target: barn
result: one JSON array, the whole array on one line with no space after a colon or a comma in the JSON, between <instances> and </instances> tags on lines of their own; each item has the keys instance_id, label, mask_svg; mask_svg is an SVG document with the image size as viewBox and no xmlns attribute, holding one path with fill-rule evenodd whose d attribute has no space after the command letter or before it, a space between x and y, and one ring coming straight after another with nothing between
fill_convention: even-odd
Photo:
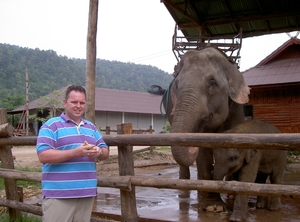
<instances>
[{"instance_id":1,"label":"barn","mask_svg":"<svg viewBox=\"0 0 300 222\"><path fill-rule=\"evenodd\" d=\"M245 107L245 112L247 117L263 120L278 127L283 133L300 133L300 64L300 40L295 37L292 37L263 60L255 66L243 72L244 77L247 84L251 89L250 98L249 102Z\"/></svg>"}]
</instances>

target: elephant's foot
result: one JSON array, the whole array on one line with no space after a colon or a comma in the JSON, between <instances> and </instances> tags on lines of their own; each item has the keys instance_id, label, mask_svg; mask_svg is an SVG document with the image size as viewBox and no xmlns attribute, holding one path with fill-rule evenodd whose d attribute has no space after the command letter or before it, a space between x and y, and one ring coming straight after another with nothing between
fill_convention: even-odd
<instances>
[{"instance_id":1,"label":"elephant's foot","mask_svg":"<svg viewBox=\"0 0 300 222\"><path fill-rule=\"evenodd\" d=\"M279 209L281 205L280 198L274 197L272 199L271 197L270 204L268 206L268 210L275 211Z\"/></svg>"},{"instance_id":2,"label":"elephant's foot","mask_svg":"<svg viewBox=\"0 0 300 222\"><path fill-rule=\"evenodd\" d=\"M179 190L178 195L178 197L183 198L189 198L190 196L190 190Z\"/></svg>"},{"instance_id":3,"label":"elephant's foot","mask_svg":"<svg viewBox=\"0 0 300 222\"><path fill-rule=\"evenodd\" d=\"M234 208L232 213L229 219L232 222L241 222L245 220L248 209L247 205L248 201L248 196L246 195L237 195L234 204Z\"/></svg>"},{"instance_id":4,"label":"elephant's foot","mask_svg":"<svg viewBox=\"0 0 300 222\"><path fill-rule=\"evenodd\" d=\"M229 219L230 222L241 222L245 221L246 217L246 214L244 213L242 213L238 211L234 211L231 215Z\"/></svg>"},{"instance_id":5,"label":"elephant's foot","mask_svg":"<svg viewBox=\"0 0 300 222\"><path fill-rule=\"evenodd\" d=\"M199 204L202 209L206 211L213 212L222 212L226 210L226 208L224 203L221 198L219 193L209 193L199 192L198 195Z\"/></svg>"},{"instance_id":6,"label":"elephant's foot","mask_svg":"<svg viewBox=\"0 0 300 222\"><path fill-rule=\"evenodd\" d=\"M267 203L268 201L267 197L259 196L257 198L256 208L263 209L265 209L267 207Z\"/></svg>"}]
</instances>

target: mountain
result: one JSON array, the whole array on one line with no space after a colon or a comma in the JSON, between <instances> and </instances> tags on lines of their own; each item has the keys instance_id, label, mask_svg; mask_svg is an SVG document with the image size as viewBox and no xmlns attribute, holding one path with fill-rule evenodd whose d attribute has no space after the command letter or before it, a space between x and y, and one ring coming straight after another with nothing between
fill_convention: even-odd
<instances>
[{"instance_id":1,"label":"mountain","mask_svg":"<svg viewBox=\"0 0 300 222\"><path fill-rule=\"evenodd\" d=\"M28 73L29 95L29 101L32 101L53 91L71 84L85 85L85 75L86 59L71 59L65 56L58 56L56 52L52 50L31 49L7 44L0 44L0 107L4 107L9 110L25 103L26 83L26 68ZM134 91L146 92L151 85L156 84L166 88L172 80L173 76L161 70L156 67L144 65L139 65L132 63L127 63L97 59L96 64L96 87Z\"/></svg>"}]
</instances>

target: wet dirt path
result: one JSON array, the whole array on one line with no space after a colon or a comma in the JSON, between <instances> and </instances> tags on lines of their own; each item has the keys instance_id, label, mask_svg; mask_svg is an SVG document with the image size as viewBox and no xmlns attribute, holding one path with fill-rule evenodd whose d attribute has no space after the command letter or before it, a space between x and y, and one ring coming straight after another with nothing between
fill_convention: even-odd
<instances>
[{"instance_id":1,"label":"wet dirt path","mask_svg":"<svg viewBox=\"0 0 300 222\"><path fill-rule=\"evenodd\" d=\"M160 189L154 188L136 187L137 210L138 214L141 218L151 218L158 221L203 222L224 222L229 220L230 212L217 213L202 211L198 206L197 191L190 191L189 197L179 197L182 191L169 189ZM282 198L282 208L278 211L269 211L265 209L255 209L255 207L249 207L246 222L256 222L260 221L267 222L300 222L300 199ZM97 198L97 203L95 209L98 212L104 212L110 214L121 214L119 197L120 193L118 189L103 188L99 188L99 194ZM290 168L285 172L284 184L295 185L300 185L300 168ZM178 168L174 167L147 174L143 174L143 176L155 177L178 178ZM191 168L192 178L196 178L196 168Z\"/></svg>"}]
</instances>

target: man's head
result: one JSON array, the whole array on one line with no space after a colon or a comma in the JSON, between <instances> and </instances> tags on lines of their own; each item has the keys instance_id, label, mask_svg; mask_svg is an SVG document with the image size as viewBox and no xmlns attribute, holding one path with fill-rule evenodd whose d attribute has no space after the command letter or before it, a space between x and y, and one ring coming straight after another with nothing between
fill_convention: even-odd
<instances>
[{"instance_id":1,"label":"man's head","mask_svg":"<svg viewBox=\"0 0 300 222\"><path fill-rule=\"evenodd\" d=\"M81 119L81 117L84 113L86 104L86 91L82 86L72 85L67 88L64 101L63 101L65 109L65 113L67 117L71 119L77 123L80 123Z\"/></svg>"}]
</instances>

